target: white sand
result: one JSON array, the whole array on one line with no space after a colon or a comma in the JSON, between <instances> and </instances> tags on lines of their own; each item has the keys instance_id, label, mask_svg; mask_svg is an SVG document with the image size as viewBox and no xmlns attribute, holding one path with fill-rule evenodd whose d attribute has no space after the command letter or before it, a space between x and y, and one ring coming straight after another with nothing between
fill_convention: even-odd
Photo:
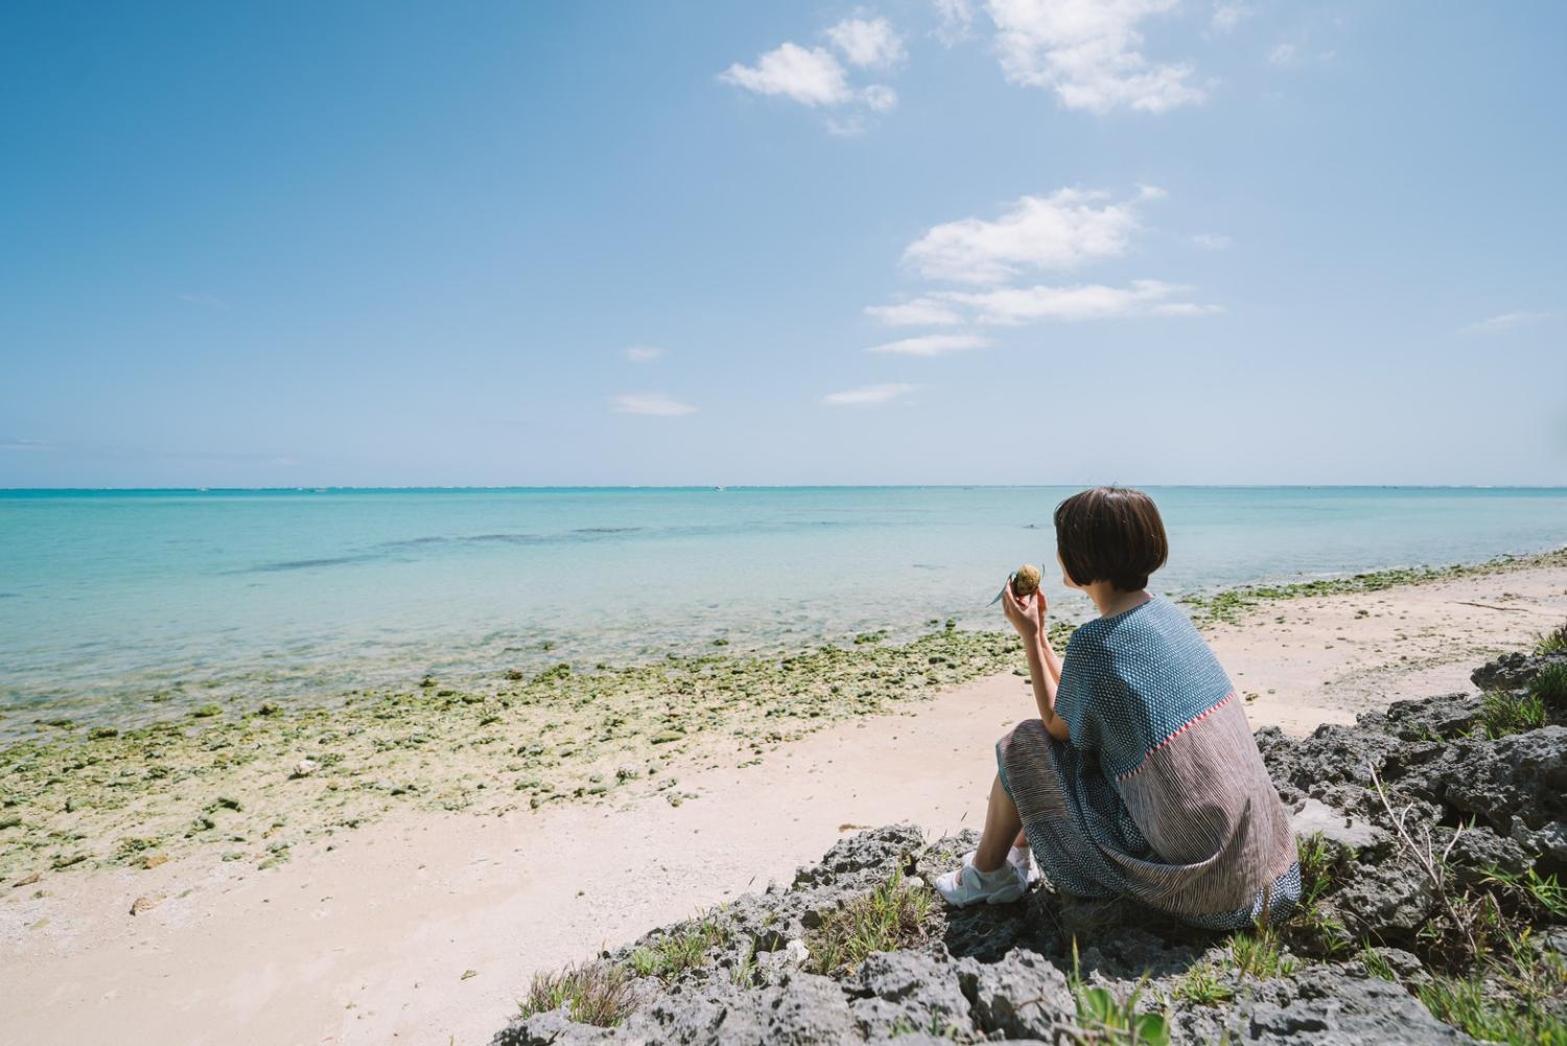
<instances>
[{"instance_id":1,"label":"white sand","mask_svg":"<svg viewBox=\"0 0 1567 1046\"><path fill-rule=\"evenodd\" d=\"M299 849L291 863L262 873L203 854L148 871L109 870L51 876L40 899L26 886L0 896L0 985L4 985L6 1042L287 1043L483 1042L504 1024L533 971L569 962L778 879L821 854L843 831L901 820L916 821L935 834L978 824L993 771L991 745L1000 733L1033 710L1024 680L1005 673L960 687L907 715L841 724L766 756L760 765L683 775L680 789L700 796L677 808L651 796L625 805L572 805L490 818L459 814L402 815L334 843ZM1212 643L1240 690L1258 695L1246 706L1255 726L1273 723L1297 734L1399 698L1470 689L1467 673L1479 662L1567 618L1567 568L1545 568L1366 595L1292 601L1267 606L1241 626L1215 626ZM127 914L138 896L167 898L140 915Z\"/></svg>"}]
</instances>

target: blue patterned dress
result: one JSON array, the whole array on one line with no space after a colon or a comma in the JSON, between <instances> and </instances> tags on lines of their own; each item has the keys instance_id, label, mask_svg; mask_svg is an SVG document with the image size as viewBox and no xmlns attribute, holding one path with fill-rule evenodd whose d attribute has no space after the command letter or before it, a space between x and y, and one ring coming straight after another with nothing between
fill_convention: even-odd
<instances>
[{"instance_id":1,"label":"blue patterned dress","mask_svg":"<svg viewBox=\"0 0 1567 1046\"><path fill-rule=\"evenodd\" d=\"M1053 739L1038 718L1021 723L996 745L1002 785L1018 807L1030 845L1046 877L1060 890L1086 897L1129 897L1202 928L1229 929L1285 916L1299 900L1301 884L1290 820L1267 774L1241 704L1225 672L1185 613L1167 600L1157 597L1130 610L1087 622L1075 631L1064 658L1056 708L1069 727L1069 741Z\"/></svg>"}]
</instances>

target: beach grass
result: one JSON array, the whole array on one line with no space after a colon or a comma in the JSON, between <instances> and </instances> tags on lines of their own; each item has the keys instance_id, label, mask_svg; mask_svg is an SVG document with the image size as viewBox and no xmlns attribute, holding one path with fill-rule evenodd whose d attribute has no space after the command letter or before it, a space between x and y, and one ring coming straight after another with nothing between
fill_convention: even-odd
<instances>
[{"instance_id":1,"label":"beach grass","mask_svg":"<svg viewBox=\"0 0 1567 1046\"><path fill-rule=\"evenodd\" d=\"M612 1027L624 1020L636 1006L632 975L624 968L605 962L592 962L568 967L560 971L538 973L532 979L527 996L518 1002L518 1017L526 1017L555 1010L566 1004L571 1020L599 1027Z\"/></svg>"},{"instance_id":2,"label":"beach grass","mask_svg":"<svg viewBox=\"0 0 1567 1046\"><path fill-rule=\"evenodd\" d=\"M923 940L934 901L934 893L922 883L911 882L898 871L885 882L822 916L821 925L810 933L805 942L809 951L808 967L814 972L828 975L836 971L852 971L872 953L907 948Z\"/></svg>"}]
</instances>

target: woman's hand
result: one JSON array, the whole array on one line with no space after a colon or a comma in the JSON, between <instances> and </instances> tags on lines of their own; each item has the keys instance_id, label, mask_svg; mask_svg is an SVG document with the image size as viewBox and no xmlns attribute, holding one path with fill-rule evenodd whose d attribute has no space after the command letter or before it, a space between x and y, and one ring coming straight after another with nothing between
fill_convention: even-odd
<instances>
[{"instance_id":1,"label":"woman's hand","mask_svg":"<svg viewBox=\"0 0 1567 1046\"><path fill-rule=\"evenodd\" d=\"M1004 615L1008 621L1025 641L1035 641L1044 628L1047 609L1047 602L1042 589L1020 601L1012 591L1011 579L1008 578L1002 590L1002 602Z\"/></svg>"}]
</instances>

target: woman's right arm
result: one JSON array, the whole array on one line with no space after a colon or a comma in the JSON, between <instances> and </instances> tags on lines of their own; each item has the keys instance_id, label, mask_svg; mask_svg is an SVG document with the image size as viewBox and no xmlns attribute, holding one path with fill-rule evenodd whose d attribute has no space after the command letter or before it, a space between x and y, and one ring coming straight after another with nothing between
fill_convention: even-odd
<instances>
[{"instance_id":1,"label":"woman's right arm","mask_svg":"<svg viewBox=\"0 0 1567 1046\"><path fill-rule=\"evenodd\" d=\"M1022 603L1014 596L1009 582L1003 589L1003 607L1005 616L1019 633L1028 659L1032 688L1041 719L1048 733L1057 740L1069 740L1069 731L1066 722L1054 711L1060 676L1060 663L1048 639L1045 617L1045 601L1042 593L1035 594Z\"/></svg>"}]
</instances>

